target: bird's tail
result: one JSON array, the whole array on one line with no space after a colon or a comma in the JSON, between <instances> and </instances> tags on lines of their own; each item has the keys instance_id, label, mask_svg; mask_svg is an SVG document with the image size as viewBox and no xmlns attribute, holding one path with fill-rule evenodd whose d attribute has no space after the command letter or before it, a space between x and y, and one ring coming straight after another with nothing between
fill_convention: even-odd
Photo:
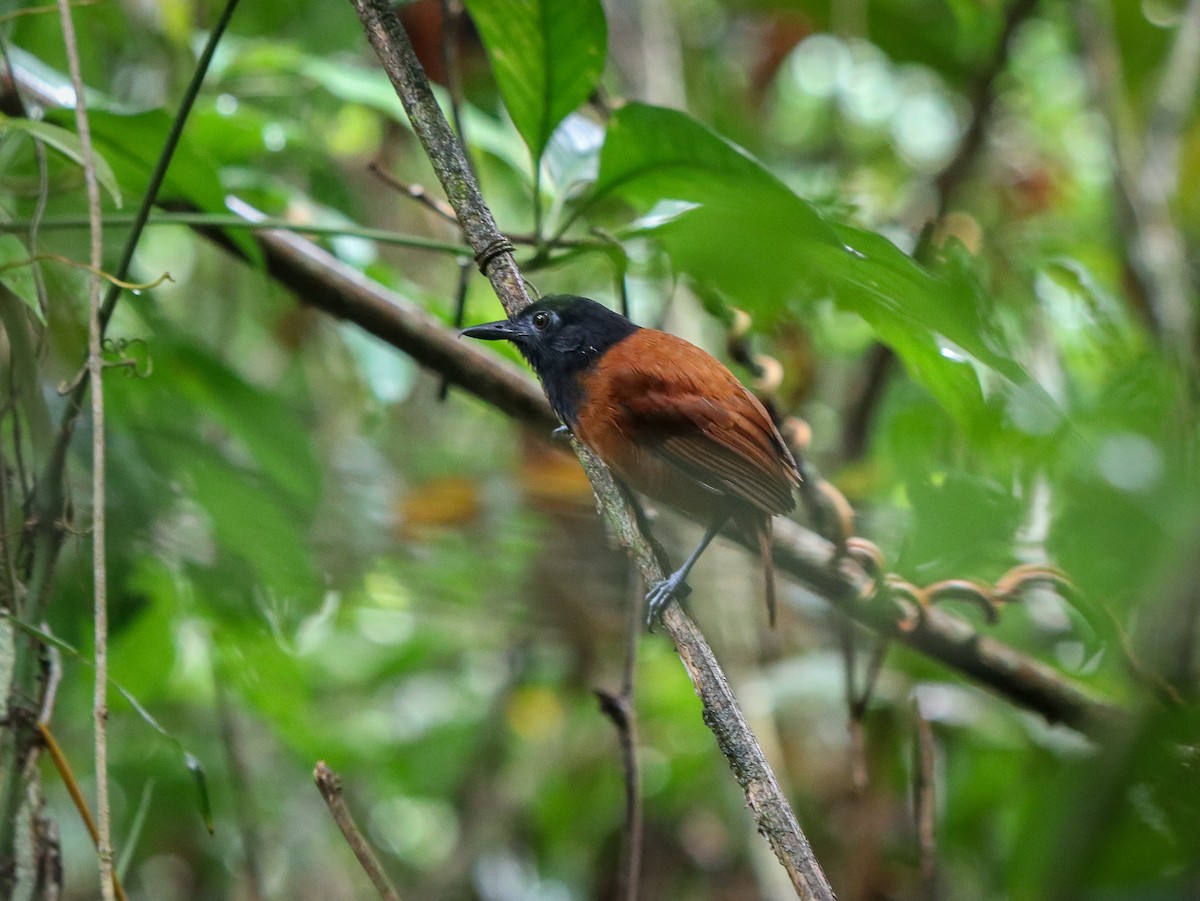
<instances>
[{"instance_id":1,"label":"bird's tail","mask_svg":"<svg viewBox=\"0 0 1200 901\"><path fill-rule=\"evenodd\" d=\"M767 606L770 626L774 628L776 624L776 591L772 544L772 522L770 518L766 518L758 527L757 532L765 579L765 595Z\"/></svg>"}]
</instances>

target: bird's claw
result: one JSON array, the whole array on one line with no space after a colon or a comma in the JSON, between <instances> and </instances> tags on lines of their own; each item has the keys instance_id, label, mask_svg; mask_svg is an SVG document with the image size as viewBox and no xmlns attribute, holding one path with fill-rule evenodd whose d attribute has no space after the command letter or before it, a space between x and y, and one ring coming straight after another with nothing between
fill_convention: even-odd
<instances>
[{"instance_id":1,"label":"bird's claw","mask_svg":"<svg viewBox=\"0 0 1200 901\"><path fill-rule=\"evenodd\" d=\"M688 592L688 587L679 573L675 573L671 576L652 585L645 598L647 614L646 623L648 629L652 631L655 624L661 621L666 608L672 599L685 597Z\"/></svg>"},{"instance_id":2,"label":"bird's claw","mask_svg":"<svg viewBox=\"0 0 1200 901\"><path fill-rule=\"evenodd\" d=\"M552 430L551 437L560 440L564 440L570 437L571 432L568 426L564 425L562 425Z\"/></svg>"}]
</instances>

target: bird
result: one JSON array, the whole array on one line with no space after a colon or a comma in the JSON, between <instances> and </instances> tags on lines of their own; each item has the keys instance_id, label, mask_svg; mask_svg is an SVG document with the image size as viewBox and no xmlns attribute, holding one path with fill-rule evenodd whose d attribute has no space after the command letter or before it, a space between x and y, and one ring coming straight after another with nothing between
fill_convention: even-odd
<instances>
[{"instance_id":1,"label":"bird","mask_svg":"<svg viewBox=\"0 0 1200 901\"><path fill-rule=\"evenodd\" d=\"M572 294L544 297L509 318L463 329L460 335L483 340L506 340L514 344L538 375L551 406L565 428L596 455L618 479L634 491L699 518L708 527L701 541L678 569L651 587L646 596L648 624L653 625L683 586L696 561L728 521L758 545L764 569L769 622L776 620L775 582L771 540L773 516L791 513L801 478L795 459L762 403L715 357L692 343L664 331L641 326L593 299Z\"/></svg>"}]
</instances>

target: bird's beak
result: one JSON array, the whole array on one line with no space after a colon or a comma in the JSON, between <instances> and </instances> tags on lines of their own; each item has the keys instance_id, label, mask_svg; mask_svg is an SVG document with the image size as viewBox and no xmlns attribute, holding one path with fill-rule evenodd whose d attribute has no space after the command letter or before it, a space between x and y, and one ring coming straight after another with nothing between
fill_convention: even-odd
<instances>
[{"instance_id":1,"label":"bird's beak","mask_svg":"<svg viewBox=\"0 0 1200 901\"><path fill-rule=\"evenodd\" d=\"M459 335L484 340L507 340L514 341L522 337L523 331L519 326L508 319L474 326L462 330Z\"/></svg>"}]
</instances>

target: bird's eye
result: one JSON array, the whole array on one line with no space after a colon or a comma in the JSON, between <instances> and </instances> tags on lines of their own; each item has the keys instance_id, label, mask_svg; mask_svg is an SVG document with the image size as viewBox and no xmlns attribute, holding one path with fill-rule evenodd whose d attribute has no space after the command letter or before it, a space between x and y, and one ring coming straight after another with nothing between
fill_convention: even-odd
<instances>
[{"instance_id":1,"label":"bird's eye","mask_svg":"<svg viewBox=\"0 0 1200 901\"><path fill-rule=\"evenodd\" d=\"M532 321L535 328L539 331L544 331L550 325L552 317L550 313L544 310L538 312L533 316Z\"/></svg>"}]
</instances>

